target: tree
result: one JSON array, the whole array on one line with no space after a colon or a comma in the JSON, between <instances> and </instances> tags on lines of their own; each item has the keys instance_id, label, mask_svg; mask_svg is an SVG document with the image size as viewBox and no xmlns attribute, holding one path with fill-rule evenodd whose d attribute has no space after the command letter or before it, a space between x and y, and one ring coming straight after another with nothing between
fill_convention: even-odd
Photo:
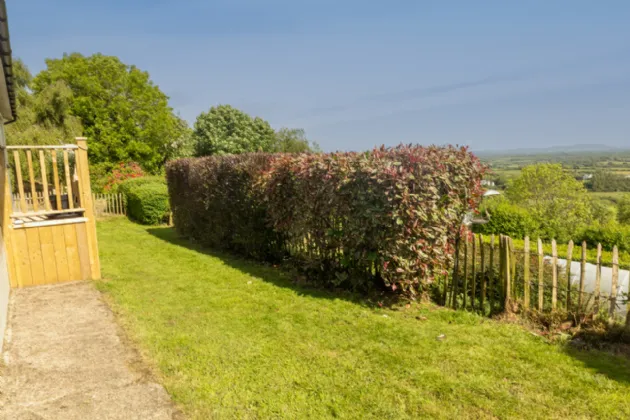
<instances>
[{"instance_id":1,"label":"tree","mask_svg":"<svg viewBox=\"0 0 630 420\"><path fill-rule=\"evenodd\" d=\"M204 156L218 154L234 154L259 151L266 152L273 151L276 139L274 131L268 122L258 117L254 118L242 111L227 105L220 105L200 114L194 123L193 138L195 156Z\"/></svg>"},{"instance_id":2,"label":"tree","mask_svg":"<svg viewBox=\"0 0 630 420\"><path fill-rule=\"evenodd\" d=\"M89 154L91 162L111 167L120 162L138 161L147 171L157 172L169 158L176 154L172 146L186 129L168 104L168 97L151 81L148 73L140 70L136 67L124 64L117 57L98 54L86 57L76 52L59 59L46 59L47 68L34 78L32 85L35 96L45 96L48 89L58 89L60 98L66 98L70 114L78 118L83 125L83 134L91 139ZM61 95L64 84L69 88L68 96Z\"/></svg>"},{"instance_id":3,"label":"tree","mask_svg":"<svg viewBox=\"0 0 630 420\"><path fill-rule=\"evenodd\" d=\"M319 145L315 142L311 142L306 138L305 131L301 129L282 128L276 132L276 139L274 149L275 152L295 153L316 152L320 151Z\"/></svg>"},{"instance_id":4,"label":"tree","mask_svg":"<svg viewBox=\"0 0 630 420\"><path fill-rule=\"evenodd\" d=\"M617 215L619 223L626 224L630 224L630 194L625 194L619 201L617 205Z\"/></svg>"},{"instance_id":5,"label":"tree","mask_svg":"<svg viewBox=\"0 0 630 420\"><path fill-rule=\"evenodd\" d=\"M70 138L81 135L83 130L79 119L71 114L71 105L73 98L73 94L69 87L62 81L58 81L45 87L39 94L32 93L31 86L33 78L27 67L19 58L13 62L13 66L17 103L17 113L19 117L13 124L7 126L7 143L12 144L41 145L58 144Z\"/></svg>"},{"instance_id":6,"label":"tree","mask_svg":"<svg viewBox=\"0 0 630 420\"><path fill-rule=\"evenodd\" d=\"M514 203L528 210L539 226L539 230L544 236L564 241L569 239L581 227L588 224L591 220L591 209L588 194L583 184L564 171L560 164L537 164L523 168L519 177L513 180L506 192L509 199Z\"/></svg>"}]
</instances>

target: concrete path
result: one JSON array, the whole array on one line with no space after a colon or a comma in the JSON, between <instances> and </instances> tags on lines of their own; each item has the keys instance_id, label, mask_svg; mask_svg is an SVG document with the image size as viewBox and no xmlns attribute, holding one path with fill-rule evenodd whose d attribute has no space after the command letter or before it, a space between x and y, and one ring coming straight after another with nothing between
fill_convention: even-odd
<instances>
[{"instance_id":1,"label":"concrete path","mask_svg":"<svg viewBox=\"0 0 630 420\"><path fill-rule=\"evenodd\" d=\"M125 342L111 312L91 283L84 282L12 290L3 366L0 370L0 419L166 419L181 418L163 387L154 382L138 356Z\"/></svg>"}]
</instances>

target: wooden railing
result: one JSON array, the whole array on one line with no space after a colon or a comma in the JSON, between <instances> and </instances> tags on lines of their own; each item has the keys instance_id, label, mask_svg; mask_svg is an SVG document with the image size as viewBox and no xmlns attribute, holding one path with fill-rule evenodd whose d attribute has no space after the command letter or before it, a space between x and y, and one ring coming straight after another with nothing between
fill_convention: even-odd
<instances>
[{"instance_id":1,"label":"wooden railing","mask_svg":"<svg viewBox=\"0 0 630 420\"><path fill-rule=\"evenodd\" d=\"M126 205L127 205L126 200L123 194L93 194L94 210L96 217L103 217L119 215L126 215L127 210Z\"/></svg>"},{"instance_id":2,"label":"wooden railing","mask_svg":"<svg viewBox=\"0 0 630 420\"><path fill-rule=\"evenodd\" d=\"M81 190L82 184L80 177L80 160L77 155L78 145L69 144L56 146L6 146L13 201L11 218L18 218L32 216L48 216L67 213L78 213L83 214L85 205Z\"/></svg>"}]
</instances>

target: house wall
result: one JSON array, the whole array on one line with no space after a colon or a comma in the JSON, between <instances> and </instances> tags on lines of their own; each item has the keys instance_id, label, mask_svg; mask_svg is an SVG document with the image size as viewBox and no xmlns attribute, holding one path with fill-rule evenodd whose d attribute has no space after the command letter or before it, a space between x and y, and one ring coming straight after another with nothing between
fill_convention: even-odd
<instances>
[{"instance_id":1,"label":"house wall","mask_svg":"<svg viewBox=\"0 0 630 420\"><path fill-rule=\"evenodd\" d=\"M8 309L10 289L10 281L8 271L6 245L2 233L2 229L0 229L0 353L2 350L4 342L4 337L8 315ZM5 145L4 128L4 122L0 115L0 145ZM0 153L4 153L3 149Z\"/></svg>"}]
</instances>

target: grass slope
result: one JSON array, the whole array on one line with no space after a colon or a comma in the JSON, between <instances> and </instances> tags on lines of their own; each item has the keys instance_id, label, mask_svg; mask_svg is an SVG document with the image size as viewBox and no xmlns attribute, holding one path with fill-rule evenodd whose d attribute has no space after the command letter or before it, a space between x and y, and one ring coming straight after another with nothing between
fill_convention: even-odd
<instances>
[{"instance_id":1,"label":"grass slope","mask_svg":"<svg viewBox=\"0 0 630 420\"><path fill-rule=\"evenodd\" d=\"M114 219L98 223L103 273L107 280L96 284L107 296L128 332L155 367L172 398L193 418L425 418L630 418L630 365L627 360L596 352L574 352L557 345L551 345L516 326L491 321L463 312L454 312L426 304L398 310L372 308L350 298L294 286L279 270L231 257L200 251L177 237L170 228L145 228L122 219ZM447 335L443 342L435 339L440 334Z\"/></svg>"}]
</instances>

